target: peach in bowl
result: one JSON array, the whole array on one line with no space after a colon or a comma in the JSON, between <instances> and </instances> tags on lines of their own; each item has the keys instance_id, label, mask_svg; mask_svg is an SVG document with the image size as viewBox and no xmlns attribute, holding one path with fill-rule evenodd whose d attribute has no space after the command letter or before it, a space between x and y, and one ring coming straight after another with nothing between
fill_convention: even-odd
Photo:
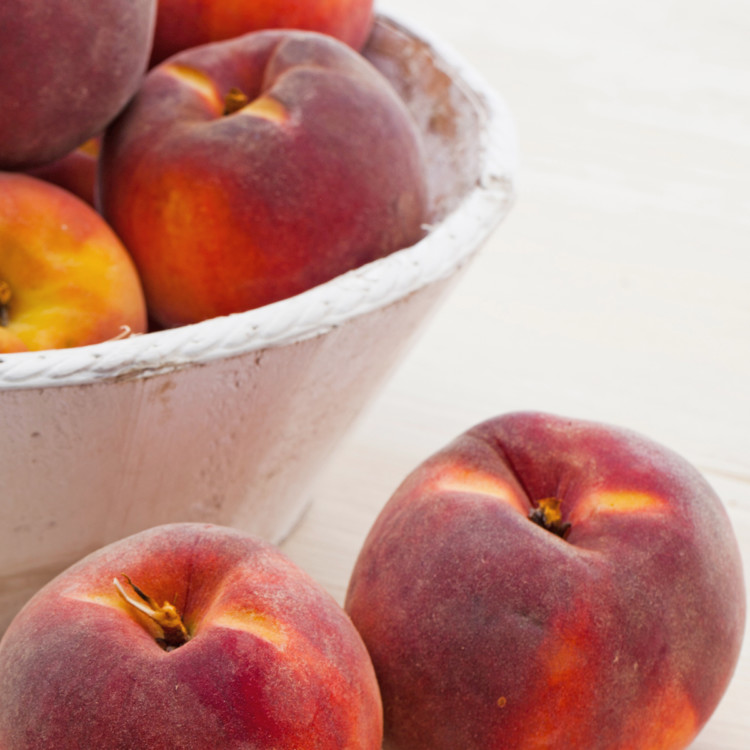
<instances>
[{"instance_id":1,"label":"peach in bowl","mask_svg":"<svg viewBox=\"0 0 750 750\"><path fill-rule=\"evenodd\" d=\"M86 553L125 536L162 523L192 521L231 525L277 543L290 531L307 506L306 488L360 412L406 353L426 321L512 206L517 155L514 125L505 105L474 70L439 41L390 15L379 14L363 54L391 83L417 124L426 157L426 220L421 240L289 297L253 309L93 345L0 355L0 475L4 476L0 514L0 631L34 591Z\"/></svg>"}]
</instances>

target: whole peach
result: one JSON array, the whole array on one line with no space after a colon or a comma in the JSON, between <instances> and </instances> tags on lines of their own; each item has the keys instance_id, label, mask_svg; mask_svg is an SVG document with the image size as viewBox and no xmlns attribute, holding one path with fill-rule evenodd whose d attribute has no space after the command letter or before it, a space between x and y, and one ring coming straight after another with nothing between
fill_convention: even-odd
<instances>
[{"instance_id":1,"label":"whole peach","mask_svg":"<svg viewBox=\"0 0 750 750\"><path fill-rule=\"evenodd\" d=\"M104 129L135 92L147 67L153 36L157 0L47 0L40 2L25 0L3 0L0 4L0 163L0 169L25 169L58 159Z\"/></svg>"},{"instance_id":2,"label":"whole peach","mask_svg":"<svg viewBox=\"0 0 750 750\"><path fill-rule=\"evenodd\" d=\"M373 19L373 0L245 0L241 2L229 2L225 0L158 0L157 19L151 61L151 65L155 65L173 54L205 43L224 40L255 31L274 28L293 28L326 33L359 50L364 44L369 34Z\"/></svg>"},{"instance_id":3,"label":"whole peach","mask_svg":"<svg viewBox=\"0 0 750 750\"><path fill-rule=\"evenodd\" d=\"M254 308L291 296L417 241L422 237L426 197L425 171L420 137L410 114L387 80L360 55L331 37L309 31L262 31L188 50L151 70L136 97L105 134L99 161L98 206L133 256L143 282L150 313L158 324L169 327Z\"/></svg>"},{"instance_id":4,"label":"whole peach","mask_svg":"<svg viewBox=\"0 0 750 750\"><path fill-rule=\"evenodd\" d=\"M141 284L132 260L120 241L93 207L61 187L22 173L0 173L0 352L62 348L98 343L126 333L144 333L147 326L146 306Z\"/></svg>"},{"instance_id":5,"label":"whole peach","mask_svg":"<svg viewBox=\"0 0 750 750\"><path fill-rule=\"evenodd\" d=\"M352 575L345 605L369 649L382 690L388 750L630 750L686 748L709 717L726 689L739 655L745 616L745 595L738 546L723 505L697 470L671 451L623 428L525 411L493 419L474 427L418 467L399 487L372 527Z\"/></svg>"},{"instance_id":6,"label":"whole peach","mask_svg":"<svg viewBox=\"0 0 750 750\"><path fill-rule=\"evenodd\" d=\"M380 750L382 734L382 713L376 680L364 644L344 612L322 588L272 546L237 530L205 524L178 523L153 528L106 546L65 571L39 591L16 616L0 642L0 682L4 687L0 711L0 746L5 750L114 750L120 748L187 750L343 750Z\"/></svg>"}]
</instances>

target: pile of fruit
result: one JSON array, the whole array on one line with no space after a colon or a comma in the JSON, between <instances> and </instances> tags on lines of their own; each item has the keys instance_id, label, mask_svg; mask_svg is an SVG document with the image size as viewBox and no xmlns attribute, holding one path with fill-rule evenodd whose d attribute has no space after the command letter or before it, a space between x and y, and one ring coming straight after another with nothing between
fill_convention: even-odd
<instances>
[{"instance_id":1,"label":"pile of fruit","mask_svg":"<svg viewBox=\"0 0 750 750\"><path fill-rule=\"evenodd\" d=\"M506 415L474 427L419 466L396 491L371 529L352 574L344 608L274 547L237 530L208 524L178 523L155 527L115 542L81 560L41 589L14 619L0 642L0 746L5 750L151 749L362 750L399 750L573 750L685 749L708 719L725 691L737 661L744 627L745 597L738 546L721 501L694 468L670 451L634 433L611 426L526 412Z\"/></svg>"},{"instance_id":2,"label":"pile of fruit","mask_svg":"<svg viewBox=\"0 0 750 750\"><path fill-rule=\"evenodd\" d=\"M737 663L745 624L745 593L739 549L723 504L696 469L666 448L619 427L523 411L478 424L414 469L385 505L359 553L343 607L273 546L233 528L174 522L115 541L71 566L31 598L0 639L0 749L4 750L241 750L682 750L690 744L719 703ZM153 326L177 326L279 300L417 240L422 231L426 187L419 138L400 99L359 53L373 19L369 0L256 1L244 3L173 0L155 0L4 1L0 11L0 320L0 351L74 346Z\"/></svg>"},{"instance_id":3,"label":"pile of fruit","mask_svg":"<svg viewBox=\"0 0 750 750\"><path fill-rule=\"evenodd\" d=\"M44 3L13 0L0 5L0 281L5 291L1 299L0 353L93 344L130 332L177 326L258 307L301 292L419 240L424 232L426 187L420 135L405 106L385 78L359 53L373 24L372 0L310 2L192 3L170 0L60 0Z\"/></svg>"}]
</instances>

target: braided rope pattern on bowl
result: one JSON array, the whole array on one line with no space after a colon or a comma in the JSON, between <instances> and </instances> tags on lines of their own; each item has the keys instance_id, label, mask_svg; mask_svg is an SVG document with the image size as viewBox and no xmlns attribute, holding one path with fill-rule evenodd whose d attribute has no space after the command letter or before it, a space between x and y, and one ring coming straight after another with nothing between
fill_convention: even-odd
<instances>
[{"instance_id":1,"label":"braided rope pattern on bowl","mask_svg":"<svg viewBox=\"0 0 750 750\"><path fill-rule=\"evenodd\" d=\"M506 106L471 67L437 41L418 30L419 37L428 43L440 65L471 94L486 118L481 134L481 177L456 208L433 227L419 243L347 273L299 295L256 309L176 328L78 348L0 355L0 390L75 385L110 379L141 377L266 348L280 346L323 334L355 317L390 304L423 287L452 275L472 257L510 209L514 196L513 182L517 163L516 131ZM415 34L413 25L403 26L390 15L379 20L409 34Z\"/></svg>"}]
</instances>

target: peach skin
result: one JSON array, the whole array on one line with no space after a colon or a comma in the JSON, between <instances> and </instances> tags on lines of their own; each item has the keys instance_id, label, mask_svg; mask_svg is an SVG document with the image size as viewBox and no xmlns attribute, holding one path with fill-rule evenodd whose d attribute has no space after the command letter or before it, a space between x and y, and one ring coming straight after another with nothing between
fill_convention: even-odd
<instances>
[{"instance_id":1,"label":"peach skin","mask_svg":"<svg viewBox=\"0 0 750 750\"><path fill-rule=\"evenodd\" d=\"M146 307L142 287L132 260L120 241L95 209L63 188L21 173L0 173L0 352L62 348L98 343L125 334L145 333L147 325Z\"/></svg>"},{"instance_id":2,"label":"peach skin","mask_svg":"<svg viewBox=\"0 0 750 750\"><path fill-rule=\"evenodd\" d=\"M407 109L383 76L361 56L333 38L311 32L265 31L188 50L151 70L137 96L104 135L99 164L99 207L133 256L141 277L152 317L165 328L259 307L295 295L354 268L417 242L423 235L426 189L421 139Z\"/></svg>"},{"instance_id":3,"label":"peach skin","mask_svg":"<svg viewBox=\"0 0 750 750\"><path fill-rule=\"evenodd\" d=\"M474 427L416 468L387 503L370 532L352 574L345 605L369 649L383 693L386 749L395 750L677 750L687 747L711 715L727 687L738 658L745 622L745 591L737 541L720 500L696 469L678 455L646 438L619 427L523 411L495 418Z\"/></svg>"},{"instance_id":4,"label":"peach skin","mask_svg":"<svg viewBox=\"0 0 750 750\"><path fill-rule=\"evenodd\" d=\"M272 546L237 530L206 524L179 523L156 527L103 547L64 572L35 595L13 621L0 642L0 677L4 694L0 709L0 746L5 750L63 750L137 748L141 750L242 750L381 750L382 714L376 679L364 645L345 613L323 589Z\"/></svg>"},{"instance_id":5,"label":"peach skin","mask_svg":"<svg viewBox=\"0 0 750 750\"><path fill-rule=\"evenodd\" d=\"M159 0L151 61L151 67L178 52L206 43L234 38L250 32L271 29L289 28L319 32L335 37L358 51L364 45L373 24L373 0L251 0Z\"/></svg>"}]
</instances>

